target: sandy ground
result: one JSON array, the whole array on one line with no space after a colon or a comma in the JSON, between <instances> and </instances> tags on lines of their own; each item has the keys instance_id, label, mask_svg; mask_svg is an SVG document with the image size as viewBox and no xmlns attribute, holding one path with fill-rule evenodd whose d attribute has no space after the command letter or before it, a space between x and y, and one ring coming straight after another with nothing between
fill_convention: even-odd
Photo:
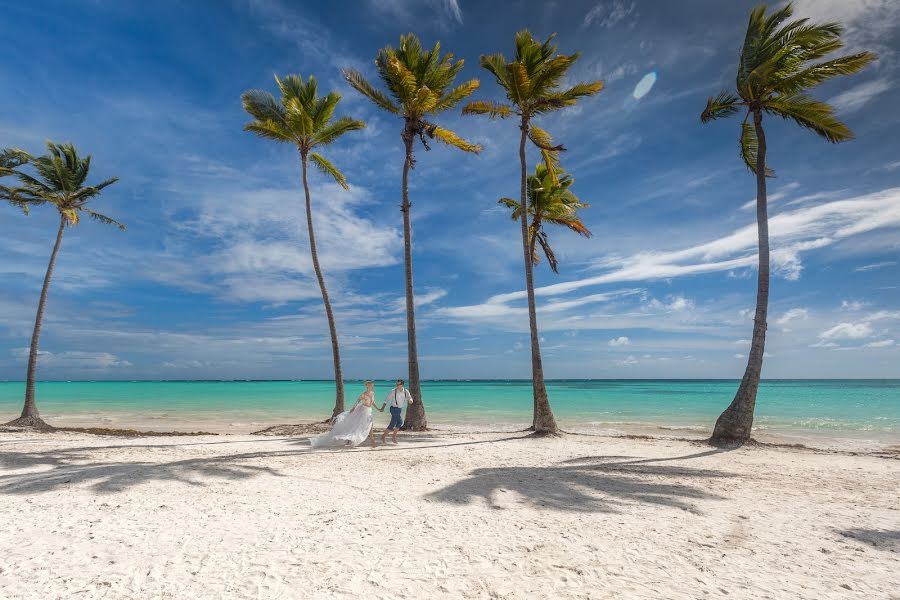
<instances>
[{"instance_id":1,"label":"sandy ground","mask_svg":"<svg viewBox=\"0 0 900 600\"><path fill-rule=\"evenodd\" d=\"M386 598L900 598L900 461L897 456L851 455L759 446L724 452L691 442L568 435L559 439L530 439L518 434L441 434L404 437L398 447L312 452L305 438L236 436L124 439L65 433L45 435L0 432L0 598Z\"/></svg>"}]
</instances>

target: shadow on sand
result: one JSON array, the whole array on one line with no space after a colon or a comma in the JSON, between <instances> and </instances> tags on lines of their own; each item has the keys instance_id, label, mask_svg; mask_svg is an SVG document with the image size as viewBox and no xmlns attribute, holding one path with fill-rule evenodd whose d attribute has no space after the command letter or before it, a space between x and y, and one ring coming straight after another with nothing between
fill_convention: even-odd
<instances>
[{"instance_id":1,"label":"shadow on sand","mask_svg":"<svg viewBox=\"0 0 900 600\"><path fill-rule=\"evenodd\" d=\"M99 493L117 493L140 484L156 481L176 481L190 485L206 485L211 480L242 480L263 475L283 476L276 468L246 462L261 459L284 458L304 458L337 452L362 453L361 459L368 457L378 460L379 454L497 443L522 443L522 451L527 450L527 435L514 435L498 439L453 441L444 436L405 434L399 446L385 445L373 450L363 446L351 449L311 450L306 438L267 438L273 449L248 452L231 452L172 461L151 461L143 453L140 461L108 461L109 452L141 448L150 451L180 447L220 447L225 444L259 443L255 440L210 440L176 443L85 446L35 451L21 449L0 451L0 494L23 495L52 491L70 486L87 486ZM721 498L703 489L703 480L733 477L729 472L653 463L700 458L724 451L715 449L685 456L655 459L626 456L596 456L573 459L555 465L532 467L497 467L476 469L467 477L447 487L427 494L425 498L456 504L465 504L482 497L492 506L503 508L496 502L497 494L512 491L533 504L559 510L590 512L615 512L621 504L636 502L668 506L696 512L695 500Z\"/></svg>"},{"instance_id":2,"label":"shadow on sand","mask_svg":"<svg viewBox=\"0 0 900 600\"><path fill-rule=\"evenodd\" d=\"M65 448L41 451L15 450L0 450L0 469L7 471L26 469L41 469L37 472L13 473L0 473L0 494L30 494L50 491L70 485L88 485L99 493L114 493L142 483L157 481L177 481L191 485L202 485L209 479L239 480L261 475L281 476L280 472L269 466L241 464L249 460L283 457L300 457L338 452L371 452L367 445L351 449L336 448L312 450L308 444L308 438L266 438L259 440L224 440L152 444L139 444L135 443ZM165 462L137 461L133 462L98 460L97 452L126 451L139 448L151 451L179 447L195 447L253 443L271 442L285 449L223 454ZM399 445L379 446L375 452L404 452L424 449L498 442L518 439L522 436L503 439L448 442L432 435L406 434Z\"/></svg>"},{"instance_id":3,"label":"shadow on sand","mask_svg":"<svg viewBox=\"0 0 900 600\"><path fill-rule=\"evenodd\" d=\"M492 508L503 509L498 497L512 498L506 493L513 492L517 501L563 511L586 512L617 512L620 506L631 503L642 503L673 507L699 514L694 501L706 499L719 500L723 498L704 489L704 480L735 477L732 473L716 470L651 464L658 462L695 459L725 451L720 448L685 456L657 459L617 460L634 457L607 456L585 457L565 461L557 465L543 467L504 467L475 469L467 478L425 496L435 500L462 506L482 497Z\"/></svg>"},{"instance_id":4,"label":"shadow on sand","mask_svg":"<svg viewBox=\"0 0 900 600\"><path fill-rule=\"evenodd\" d=\"M846 530L835 530L839 535L856 540L885 551L894 552L900 552L900 530L884 530L855 528Z\"/></svg>"}]
</instances>

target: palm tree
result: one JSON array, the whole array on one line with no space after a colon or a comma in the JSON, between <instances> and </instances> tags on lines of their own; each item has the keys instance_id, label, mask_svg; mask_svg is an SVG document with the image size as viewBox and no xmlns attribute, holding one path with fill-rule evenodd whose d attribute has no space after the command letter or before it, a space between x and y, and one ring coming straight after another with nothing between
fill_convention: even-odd
<instances>
[{"instance_id":1,"label":"palm tree","mask_svg":"<svg viewBox=\"0 0 900 600\"><path fill-rule=\"evenodd\" d=\"M564 227L587 238L591 237L591 233L583 223L577 213L578 209L587 208L591 205L582 202L570 189L574 181L573 177L558 167L553 175L544 163L538 163L534 174L529 176L527 182L527 210L531 220L529 227L529 245L533 265L540 263L536 245L540 245L542 251L554 273L558 273L558 261L549 242L549 238L543 226L549 224ZM521 219L521 204L516 200L509 198L501 198L498 203L511 209L511 218L517 222Z\"/></svg>"},{"instance_id":2,"label":"palm tree","mask_svg":"<svg viewBox=\"0 0 900 600\"><path fill-rule=\"evenodd\" d=\"M549 175L555 182L559 152L565 148L554 144L551 136L532 121L537 117L576 104L579 99L597 94L603 89L603 81L582 82L567 88L561 88L562 80L580 54L556 55L557 48L553 43L554 33L543 43L538 43L526 29L516 33L514 61L508 62L502 53L481 56L481 66L490 72L504 91L509 102L473 101L463 109L463 114L480 114L495 118L518 116L521 135L519 147L520 177L520 205L525 205L527 191L526 140L530 140L540 151ZM534 405L533 430L539 434L555 434L559 431L549 403L543 374L536 314L533 274L533 252L531 248L527 211L519 211L529 314Z\"/></svg>"},{"instance_id":3,"label":"palm tree","mask_svg":"<svg viewBox=\"0 0 900 600\"><path fill-rule=\"evenodd\" d=\"M710 441L715 444L745 443L750 437L764 354L769 288L769 252L766 177L773 175L766 162L767 143L763 125L763 115L771 115L790 120L833 143L849 140L854 136L847 126L834 116L832 107L807 95L807 90L838 76L856 73L877 57L872 53L864 52L820 62L814 62L842 47L841 36L843 29L838 23L812 24L806 19L788 21L793 14L792 3L768 15L767 5L760 5L752 10L738 65L735 93L725 92L710 98L700 120L706 122L744 112L740 141L740 150L743 161L756 178L759 257L757 299L751 348L745 373L732 403L718 418Z\"/></svg>"},{"instance_id":4,"label":"palm tree","mask_svg":"<svg viewBox=\"0 0 900 600\"><path fill-rule=\"evenodd\" d=\"M333 91L319 98L316 78L309 76L305 83L300 75L289 75L283 79L275 78L281 93L280 103L268 92L260 90L249 90L242 95L243 107L254 119L243 128L263 138L296 145L299 150L305 199L306 217L312 263L323 300L331 338L336 392L336 397L332 419L345 410L345 400L338 338L332 308L318 257L307 174L309 161L344 188L348 189L346 178L330 161L312 149L329 145L346 133L363 129L366 125L361 121L345 116L332 121L333 114L341 96Z\"/></svg>"},{"instance_id":5,"label":"palm tree","mask_svg":"<svg viewBox=\"0 0 900 600\"><path fill-rule=\"evenodd\" d=\"M37 178L22 172L17 173L21 186L11 191L24 205L38 205L51 204L57 209L59 216L59 225L54 245L46 272L39 301L30 348L27 371L25 401L21 416L6 425L48 428L47 424L41 419L35 403L34 392L39 340L43 316L50 283L65 228L77 225L82 215L86 215L93 219L105 224L115 225L124 230L125 226L117 221L93 210L87 206L90 200L99 196L103 189L116 182L118 178L111 178L95 185L84 185L91 167L91 155L81 158L72 143L58 144L48 141L48 154L28 160L36 171Z\"/></svg>"},{"instance_id":6,"label":"palm tree","mask_svg":"<svg viewBox=\"0 0 900 600\"><path fill-rule=\"evenodd\" d=\"M17 169L25 165L31 158L27 152L17 149L5 148L7 149L0 149L0 178L19 174ZM0 185L0 200L4 200L21 209L24 213L28 214L28 205L15 194L14 189L6 186Z\"/></svg>"},{"instance_id":7,"label":"palm tree","mask_svg":"<svg viewBox=\"0 0 900 600\"><path fill-rule=\"evenodd\" d=\"M479 80L473 79L453 87L454 81L464 64L463 60L453 61L453 54L441 55L439 42L429 51L424 51L419 40L414 34L401 35L399 48L386 47L379 51L375 61L379 78L387 89L387 93L376 88L356 70L346 68L343 72L349 84L380 108L403 119L401 134L405 152L402 180L402 198L401 211L403 215L406 311L407 315L409 388L414 401L407 410L405 429L417 431L426 429L427 422L421 390L418 362L412 269L410 211L408 188L408 176L415 163L413 148L415 139L419 138L425 149L429 150L428 139L434 139L466 152L479 153L481 147L465 140L452 131L434 123L432 119L437 115L453 108L478 88Z\"/></svg>"}]
</instances>

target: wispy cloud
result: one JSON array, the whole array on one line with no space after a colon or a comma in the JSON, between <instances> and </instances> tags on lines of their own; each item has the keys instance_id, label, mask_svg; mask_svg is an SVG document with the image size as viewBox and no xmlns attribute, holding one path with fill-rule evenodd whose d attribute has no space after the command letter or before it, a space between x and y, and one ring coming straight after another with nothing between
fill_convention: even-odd
<instances>
[{"instance_id":1,"label":"wispy cloud","mask_svg":"<svg viewBox=\"0 0 900 600\"><path fill-rule=\"evenodd\" d=\"M630 344L630 339L626 336L622 336L609 340L608 345L612 347L625 346Z\"/></svg>"},{"instance_id":2,"label":"wispy cloud","mask_svg":"<svg viewBox=\"0 0 900 600\"><path fill-rule=\"evenodd\" d=\"M612 28L619 24L634 13L637 6L636 2L627 2L623 0L605 0L600 2L590 9L585 15L583 21L583 26L590 26L594 24L601 27Z\"/></svg>"},{"instance_id":3,"label":"wispy cloud","mask_svg":"<svg viewBox=\"0 0 900 600\"><path fill-rule=\"evenodd\" d=\"M897 261L882 261L857 267L854 271L861 272L865 272L884 268L896 265L898 264Z\"/></svg>"},{"instance_id":4,"label":"wispy cloud","mask_svg":"<svg viewBox=\"0 0 900 600\"><path fill-rule=\"evenodd\" d=\"M881 94L894 87L892 82L886 78L882 78L860 84L833 97L826 101L830 104L839 112L847 114L857 111Z\"/></svg>"}]
</instances>

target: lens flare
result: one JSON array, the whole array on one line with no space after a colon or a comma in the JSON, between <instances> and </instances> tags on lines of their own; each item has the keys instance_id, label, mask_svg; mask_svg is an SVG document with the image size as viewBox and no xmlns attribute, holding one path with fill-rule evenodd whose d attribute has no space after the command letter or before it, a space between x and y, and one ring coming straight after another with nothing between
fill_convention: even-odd
<instances>
[{"instance_id":1,"label":"lens flare","mask_svg":"<svg viewBox=\"0 0 900 600\"><path fill-rule=\"evenodd\" d=\"M643 77L636 85L633 92L633 97L638 100L639 100L649 93L657 80L657 76L656 72L650 72Z\"/></svg>"}]
</instances>

